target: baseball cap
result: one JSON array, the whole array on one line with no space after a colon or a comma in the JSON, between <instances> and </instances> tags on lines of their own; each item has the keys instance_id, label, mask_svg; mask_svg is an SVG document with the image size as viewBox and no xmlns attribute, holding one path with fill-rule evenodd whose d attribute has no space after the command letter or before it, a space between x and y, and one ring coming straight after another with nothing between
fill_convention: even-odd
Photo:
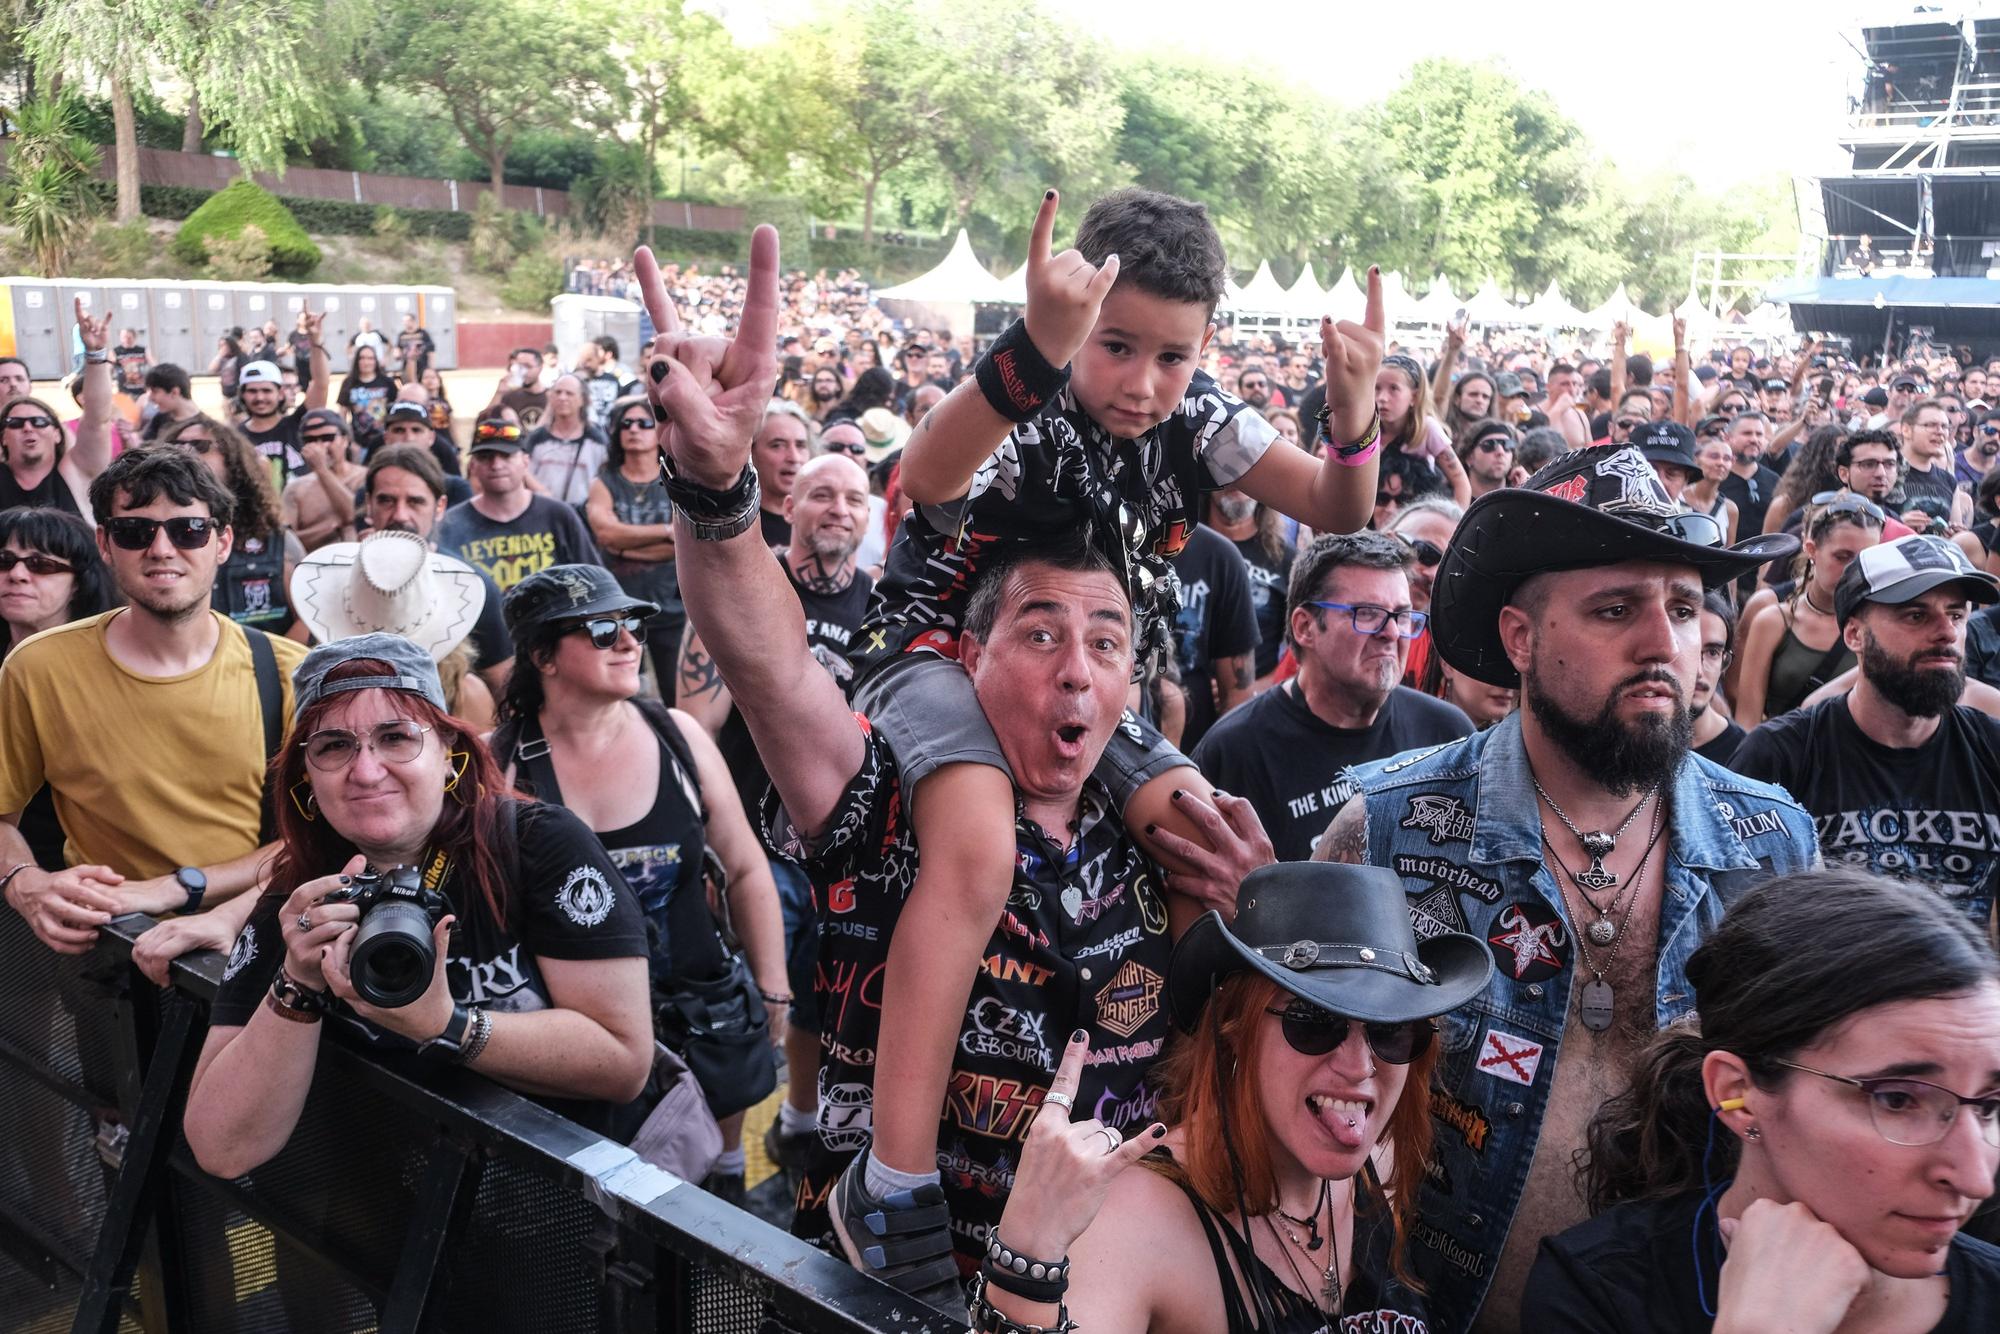
<instances>
[{"instance_id":1,"label":"baseball cap","mask_svg":"<svg viewBox=\"0 0 2000 1334\"><path fill-rule=\"evenodd\" d=\"M503 613L510 635L518 641L532 631L554 623L582 621L587 618L634 611L650 616L658 613L658 605L629 595L606 568L587 564L563 564L549 567L526 577L505 595Z\"/></svg>"},{"instance_id":2,"label":"baseball cap","mask_svg":"<svg viewBox=\"0 0 2000 1334\"><path fill-rule=\"evenodd\" d=\"M1787 390L1789 386L1788 382L1781 378L1766 378L1762 383L1762 389L1769 392L1779 392Z\"/></svg>"},{"instance_id":3,"label":"baseball cap","mask_svg":"<svg viewBox=\"0 0 2000 1334\"><path fill-rule=\"evenodd\" d=\"M279 388L283 386L282 374L276 364L265 359L245 364L239 371L238 380L239 389L257 384L264 384Z\"/></svg>"},{"instance_id":4,"label":"baseball cap","mask_svg":"<svg viewBox=\"0 0 2000 1334\"><path fill-rule=\"evenodd\" d=\"M1843 627L1858 608L1866 601L1898 606L1941 586L1957 583L1970 601L1988 605L2000 600L2000 579L1975 567L1955 543L1929 534L1913 534L1863 550L1844 572L1836 588L1834 600L1837 623Z\"/></svg>"},{"instance_id":5,"label":"baseball cap","mask_svg":"<svg viewBox=\"0 0 2000 1334\"><path fill-rule=\"evenodd\" d=\"M379 632L335 640L311 650L294 672L295 718L324 698L337 694L375 688L400 690L421 696L440 710L449 714L436 665L429 652L409 639L395 634ZM326 680L329 673L344 664L363 659L379 660L389 665L389 674L345 678L331 683Z\"/></svg>"},{"instance_id":6,"label":"baseball cap","mask_svg":"<svg viewBox=\"0 0 2000 1334\"><path fill-rule=\"evenodd\" d=\"M501 418L486 418L476 424L470 452L520 452L524 450L523 429L517 424Z\"/></svg>"},{"instance_id":7,"label":"baseball cap","mask_svg":"<svg viewBox=\"0 0 2000 1334\"><path fill-rule=\"evenodd\" d=\"M1888 402L1887 392L1879 386L1868 389L1862 396L1862 402L1866 405L1873 407L1886 407Z\"/></svg>"},{"instance_id":8,"label":"baseball cap","mask_svg":"<svg viewBox=\"0 0 2000 1334\"><path fill-rule=\"evenodd\" d=\"M301 420L300 430L302 435L316 427L331 427L345 437L348 433L348 427L342 415L336 410L324 408L309 410Z\"/></svg>"},{"instance_id":9,"label":"baseball cap","mask_svg":"<svg viewBox=\"0 0 2000 1334\"><path fill-rule=\"evenodd\" d=\"M1905 373L1894 377L1891 383L1891 387L1898 390L1916 391L1920 386L1920 381L1913 375Z\"/></svg>"},{"instance_id":10,"label":"baseball cap","mask_svg":"<svg viewBox=\"0 0 2000 1334\"><path fill-rule=\"evenodd\" d=\"M1705 384L1711 383L1719 376L1715 365L1704 363L1694 368L1693 375Z\"/></svg>"},{"instance_id":11,"label":"baseball cap","mask_svg":"<svg viewBox=\"0 0 2000 1334\"><path fill-rule=\"evenodd\" d=\"M1639 449L1647 460L1679 467L1693 478L1699 478L1702 469L1694 457L1695 433L1681 423L1665 420L1656 420L1645 423L1631 432L1628 444Z\"/></svg>"},{"instance_id":12,"label":"baseball cap","mask_svg":"<svg viewBox=\"0 0 2000 1334\"><path fill-rule=\"evenodd\" d=\"M389 407L384 418L384 427L402 421L410 421L426 426L430 426L428 409L425 405L409 401L399 401Z\"/></svg>"},{"instance_id":13,"label":"baseball cap","mask_svg":"<svg viewBox=\"0 0 2000 1334\"><path fill-rule=\"evenodd\" d=\"M1502 372L1495 377L1495 398L1526 397L1527 391L1520 375L1513 372Z\"/></svg>"}]
</instances>

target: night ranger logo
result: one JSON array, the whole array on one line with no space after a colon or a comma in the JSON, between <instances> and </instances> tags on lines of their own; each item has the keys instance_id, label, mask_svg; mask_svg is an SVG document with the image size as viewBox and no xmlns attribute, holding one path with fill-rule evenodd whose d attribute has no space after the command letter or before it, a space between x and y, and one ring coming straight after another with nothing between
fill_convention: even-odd
<instances>
[{"instance_id":1,"label":"night ranger logo","mask_svg":"<svg viewBox=\"0 0 2000 1334\"><path fill-rule=\"evenodd\" d=\"M1473 839L1474 821L1459 798L1449 796L1425 794L1412 797L1408 805L1409 813L1401 823L1402 828L1425 831L1434 845L1454 840L1468 842Z\"/></svg>"}]
</instances>

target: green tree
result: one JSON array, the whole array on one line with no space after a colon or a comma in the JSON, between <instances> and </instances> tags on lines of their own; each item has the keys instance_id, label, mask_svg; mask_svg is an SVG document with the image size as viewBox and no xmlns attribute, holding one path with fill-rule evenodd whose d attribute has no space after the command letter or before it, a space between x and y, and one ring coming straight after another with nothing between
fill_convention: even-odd
<instances>
[{"instance_id":1,"label":"green tree","mask_svg":"<svg viewBox=\"0 0 2000 1334\"><path fill-rule=\"evenodd\" d=\"M595 3L579 6L579 20L600 25L605 32L611 69L603 91L603 127L621 138L632 137L640 159L650 169L657 167L661 146L694 110L693 87L724 63L731 41L721 24L709 14L689 12L683 0L649 0L646 4L616 6L608 11Z\"/></svg>"},{"instance_id":2,"label":"green tree","mask_svg":"<svg viewBox=\"0 0 2000 1334\"><path fill-rule=\"evenodd\" d=\"M1617 249L1628 265L1625 281L1633 298L1650 309L1678 305L1687 296L1694 255L1699 252L1790 254L1797 249L1796 213L1791 206L1789 181L1783 178L1735 188L1721 195L1704 193L1682 174L1662 174L1641 183L1632 192L1632 204L1624 219ZM1767 265L1773 278L1789 270L1783 261Z\"/></svg>"},{"instance_id":3,"label":"green tree","mask_svg":"<svg viewBox=\"0 0 2000 1334\"><path fill-rule=\"evenodd\" d=\"M568 109L600 99L610 77L591 29L531 0L428 0L426 4L392 7L378 31L379 55L386 78L435 91L465 143L486 165L495 191L504 185L507 157L514 142L527 128L561 124Z\"/></svg>"}]
</instances>

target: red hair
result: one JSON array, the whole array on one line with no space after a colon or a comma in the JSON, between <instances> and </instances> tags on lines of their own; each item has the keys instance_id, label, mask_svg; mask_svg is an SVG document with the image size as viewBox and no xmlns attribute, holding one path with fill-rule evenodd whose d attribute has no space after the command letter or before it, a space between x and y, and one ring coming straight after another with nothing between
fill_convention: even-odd
<instances>
[{"instance_id":1,"label":"red hair","mask_svg":"<svg viewBox=\"0 0 2000 1334\"><path fill-rule=\"evenodd\" d=\"M1207 1003L1193 1036L1175 1041L1160 1066L1163 1113L1182 1134L1185 1147L1174 1163L1178 1174L1214 1213L1228 1217L1241 1206L1253 1218L1278 1208L1269 1126L1258 1100L1258 1073L1269 1028L1259 1020L1289 994L1260 974L1243 971L1223 980ZM1393 1225L1392 1269L1397 1278L1413 1288L1417 1282L1407 1263L1407 1240L1432 1147L1429 1086L1439 1053L1436 1042L1407 1067L1406 1085L1382 1135L1392 1151L1392 1168L1382 1183Z\"/></svg>"},{"instance_id":2,"label":"red hair","mask_svg":"<svg viewBox=\"0 0 2000 1334\"><path fill-rule=\"evenodd\" d=\"M497 763L473 726L409 691L388 690L393 708L402 716L432 729L429 740L467 756L465 767L445 801L432 835L432 846L447 853L484 902L497 925L507 923L510 857L502 861L501 801L513 796ZM311 775L301 746L349 696L345 693L323 697L295 718L291 733L272 761L268 779L274 799L279 846L272 865L268 893L283 901L304 882L339 871L359 850L331 827L323 812L310 819L301 808L307 799ZM396 674L388 662L359 658L329 670L328 681Z\"/></svg>"}]
</instances>

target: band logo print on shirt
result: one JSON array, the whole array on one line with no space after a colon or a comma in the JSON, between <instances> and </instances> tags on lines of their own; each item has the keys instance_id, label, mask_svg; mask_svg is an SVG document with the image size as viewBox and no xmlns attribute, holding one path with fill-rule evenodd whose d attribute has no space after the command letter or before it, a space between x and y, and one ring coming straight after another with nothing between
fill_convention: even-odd
<instances>
[{"instance_id":1,"label":"band logo print on shirt","mask_svg":"<svg viewBox=\"0 0 2000 1334\"><path fill-rule=\"evenodd\" d=\"M1425 831L1434 846L1450 841L1471 842L1475 823L1461 800L1454 796L1424 794L1410 798L1408 805L1408 813L1401 823L1401 828Z\"/></svg>"}]
</instances>

